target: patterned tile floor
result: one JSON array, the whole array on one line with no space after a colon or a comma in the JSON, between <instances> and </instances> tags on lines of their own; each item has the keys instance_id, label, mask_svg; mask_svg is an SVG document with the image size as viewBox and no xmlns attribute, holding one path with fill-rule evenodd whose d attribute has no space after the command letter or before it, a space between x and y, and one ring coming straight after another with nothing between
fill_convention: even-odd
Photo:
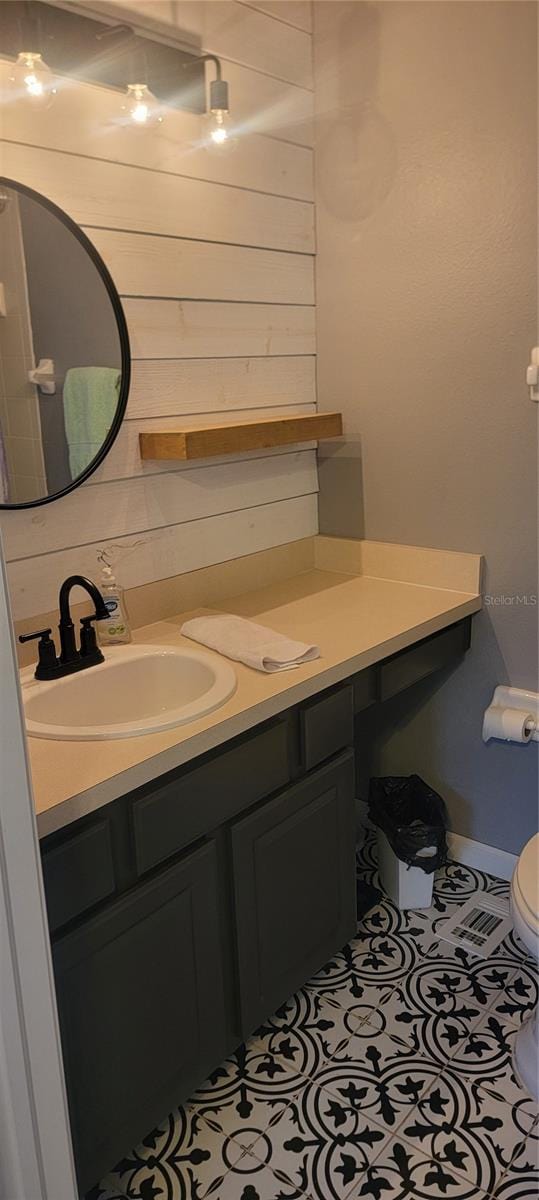
<instances>
[{"instance_id":1,"label":"patterned tile floor","mask_svg":"<svg viewBox=\"0 0 539 1200\"><path fill-rule=\"evenodd\" d=\"M507 895L509 885L481 872L450 863L437 876L432 908L403 914L386 898L362 920L356 938L207 1079L188 1104L174 1112L90 1194L92 1200L271 1200L443 1200L536 1200L539 1195L539 1110L512 1073L511 1053L516 1031L537 1000L536 968L512 934L487 962L439 940L452 907L479 889ZM375 840L369 832L358 862L362 879L376 884Z\"/></svg>"}]
</instances>

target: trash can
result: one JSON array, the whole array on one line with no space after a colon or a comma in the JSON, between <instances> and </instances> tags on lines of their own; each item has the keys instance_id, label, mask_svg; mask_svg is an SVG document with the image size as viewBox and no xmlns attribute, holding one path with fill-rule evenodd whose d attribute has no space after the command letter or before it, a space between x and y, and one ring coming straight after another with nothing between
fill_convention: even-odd
<instances>
[{"instance_id":1,"label":"trash can","mask_svg":"<svg viewBox=\"0 0 539 1200\"><path fill-rule=\"evenodd\" d=\"M405 777L371 778L369 792L369 817L377 829L379 875L383 889L400 909L429 907L432 902L434 872L447 861L447 845L446 838L447 816L444 800L417 775Z\"/></svg>"}]
</instances>

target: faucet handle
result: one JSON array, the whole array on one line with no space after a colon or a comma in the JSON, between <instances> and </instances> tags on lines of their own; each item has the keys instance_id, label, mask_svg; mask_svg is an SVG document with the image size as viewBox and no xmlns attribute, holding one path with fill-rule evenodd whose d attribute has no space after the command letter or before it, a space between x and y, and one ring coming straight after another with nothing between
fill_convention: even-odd
<instances>
[{"instance_id":1,"label":"faucet handle","mask_svg":"<svg viewBox=\"0 0 539 1200\"><path fill-rule=\"evenodd\" d=\"M20 635L18 639L20 643L25 643L39 638L45 640L45 641L49 639L52 632L51 628L26 634Z\"/></svg>"},{"instance_id":2,"label":"faucet handle","mask_svg":"<svg viewBox=\"0 0 539 1200\"><path fill-rule=\"evenodd\" d=\"M98 646L95 628L92 623L101 618L95 612L95 614L81 618L80 652L81 658L86 659L90 657L95 658L95 662L101 662L105 660Z\"/></svg>"},{"instance_id":3,"label":"faucet handle","mask_svg":"<svg viewBox=\"0 0 539 1200\"><path fill-rule=\"evenodd\" d=\"M46 679L51 678L51 674L56 670L58 663L56 652L56 647L51 635L52 629L46 629L19 636L19 643L25 643L32 640L39 639L38 652L38 662L35 673L37 679Z\"/></svg>"}]
</instances>

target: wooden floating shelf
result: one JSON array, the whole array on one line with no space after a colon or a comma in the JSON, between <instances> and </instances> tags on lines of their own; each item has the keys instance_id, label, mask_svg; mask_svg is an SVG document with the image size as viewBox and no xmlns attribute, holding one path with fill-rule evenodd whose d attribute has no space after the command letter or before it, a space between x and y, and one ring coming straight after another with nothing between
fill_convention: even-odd
<instances>
[{"instance_id":1,"label":"wooden floating shelf","mask_svg":"<svg viewBox=\"0 0 539 1200\"><path fill-rule=\"evenodd\" d=\"M278 446L305 441L326 439L343 435L342 414L337 412L323 412L304 415L285 416L230 423L180 428L169 431L146 432L139 435L141 458L147 460L183 460L198 459Z\"/></svg>"}]
</instances>

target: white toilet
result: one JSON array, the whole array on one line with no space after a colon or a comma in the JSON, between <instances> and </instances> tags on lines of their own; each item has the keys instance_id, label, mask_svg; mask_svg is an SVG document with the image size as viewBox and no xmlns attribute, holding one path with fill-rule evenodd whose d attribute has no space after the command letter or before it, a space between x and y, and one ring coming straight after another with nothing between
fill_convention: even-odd
<instances>
[{"instance_id":1,"label":"white toilet","mask_svg":"<svg viewBox=\"0 0 539 1200\"><path fill-rule=\"evenodd\" d=\"M513 874L511 886L511 912L515 931L530 954L539 962L539 832L525 846L519 858ZM523 1025L517 1036L514 1051L514 1064L516 1072L523 1084L534 1098L539 1099L539 1005L530 1017Z\"/></svg>"}]
</instances>

